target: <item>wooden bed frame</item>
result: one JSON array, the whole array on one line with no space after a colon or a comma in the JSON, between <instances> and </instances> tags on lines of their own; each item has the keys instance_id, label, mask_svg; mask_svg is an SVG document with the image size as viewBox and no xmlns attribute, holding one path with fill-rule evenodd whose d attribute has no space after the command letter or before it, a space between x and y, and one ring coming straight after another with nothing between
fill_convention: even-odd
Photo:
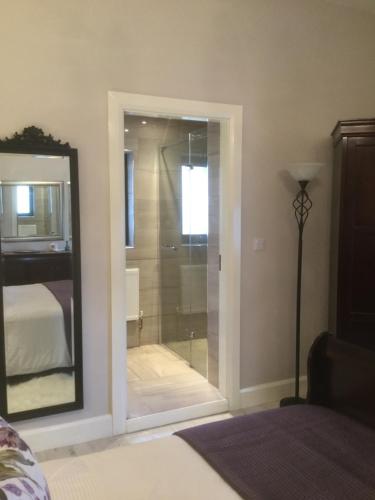
<instances>
[{"instance_id":1,"label":"wooden bed frame","mask_svg":"<svg viewBox=\"0 0 375 500\"><path fill-rule=\"evenodd\" d=\"M362 423L375 428L375 351L370 351L359 346L342 341L328 333L322 333L314 342L311 347L308 360L308 386L307 403L325 406L353 418Z\"/></svg>"}]
</instances>

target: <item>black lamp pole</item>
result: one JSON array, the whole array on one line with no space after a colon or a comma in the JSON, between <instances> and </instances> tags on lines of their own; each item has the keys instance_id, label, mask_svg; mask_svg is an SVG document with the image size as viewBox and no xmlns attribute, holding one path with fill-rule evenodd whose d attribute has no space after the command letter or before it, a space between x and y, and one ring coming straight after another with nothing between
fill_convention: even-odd
<instances>
[{"instance_id":1,"label":"black lamp pole","mask_svg":"<svg viewBox=\"0 0 375 500\"><path fill-rule=\"evenodd\" d=\"M296 330L295 353L295 393L294 397L284 398L280 401L280 406L285 406L297 404L302 404L306 401L299 396L300 359L300 337L301 315L301 294L302 272L303 231L309 212L312 207L312 203L306 190L309 181L299 181L300 189L296 197L293 202L293 206L298 227L298 253L297 276L296 316Z\"/></svg>"}]
</instances>

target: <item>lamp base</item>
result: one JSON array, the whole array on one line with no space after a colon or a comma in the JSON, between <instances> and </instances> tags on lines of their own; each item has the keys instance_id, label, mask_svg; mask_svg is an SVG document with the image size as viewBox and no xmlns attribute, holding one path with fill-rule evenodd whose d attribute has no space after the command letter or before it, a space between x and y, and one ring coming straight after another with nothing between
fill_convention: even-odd
<instances>
[{"instance_id":1,"label":"lamp base","mask_svg":"<svg viewBox=\"0 0 375 500\"><path fill-rule=\"evenodd\" d=\"M288 398L283 398L280 402L280 407L291 406L293 405L304 404L306 403L306 400L302 398L298 397L286 397Z\"/></svg>"}]
</instances>

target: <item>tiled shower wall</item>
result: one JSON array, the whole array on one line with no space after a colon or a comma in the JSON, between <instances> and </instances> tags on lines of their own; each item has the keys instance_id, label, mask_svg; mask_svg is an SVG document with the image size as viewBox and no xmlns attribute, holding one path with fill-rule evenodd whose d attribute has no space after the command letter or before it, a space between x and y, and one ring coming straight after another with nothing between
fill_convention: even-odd
<instances>
[{"instance_id":1,"label":"tiled shower wall","mask_svg":"<svg viewBox=\"0 0 375 500\"><path fill-rule=\"evenodd\" d=\"M158 178L159 174L158 161L160 140L162 136L162 125L152 124L142 127L140 117L126 116L126 123L129 133L125 135L125 145L132 150L134 157L134 248L127 248L127 268L139 268L140 274L140 308L143 312L142 329L137 321L131 321L127 323L128 331L128 347L159 343L160 315L159 289L160 285L159 268L159 246L158 235L159 213Z\"/></svg>"}]
</instances>

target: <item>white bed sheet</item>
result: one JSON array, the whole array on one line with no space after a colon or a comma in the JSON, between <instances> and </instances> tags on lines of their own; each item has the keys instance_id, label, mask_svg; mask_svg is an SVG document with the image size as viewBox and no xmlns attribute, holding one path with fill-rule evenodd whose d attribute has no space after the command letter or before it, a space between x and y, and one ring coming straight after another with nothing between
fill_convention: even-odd
<instances>
[{"instance_id":1,"label":"white bed sheet","mask_svg":"<svg viewBox=\"0 0 375 500\"><path fill-rule=\"evenodd\" d=\"M124 446L82 456L44 462L40 464L46 476L53 500L200 500L240 500L239 495L209 466L205 460L190 447L187 443L176 435L143 443Z\"/></svg>"},{"instance_id":2,"label":"white bed sheet","mask_svg":"<svg viewBox=\"0 0 375 500\"><path fill-rule=\"evenodd\" d=\"M36 373L54 368L67 367L72 365L66 340L62 307L51 292L43 284L30 284L32 285L9 286L3 287L4 315L6 362L7 376Z\"/></svg>"}]
</instances>

